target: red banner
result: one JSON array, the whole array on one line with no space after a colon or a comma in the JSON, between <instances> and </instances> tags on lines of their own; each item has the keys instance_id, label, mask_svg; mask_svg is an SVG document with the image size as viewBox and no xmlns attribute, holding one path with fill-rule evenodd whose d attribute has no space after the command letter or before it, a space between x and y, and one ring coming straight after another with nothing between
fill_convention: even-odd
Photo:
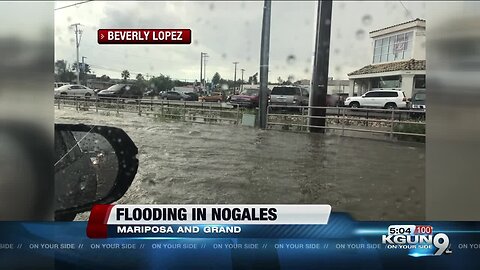
<instances>
[{"instance_id":1,"label":"red banner","mask_svg":"<svg viewBox=\"0 0 480 270\"><path fill-rule=\"evenodd\" d=\"M191 44L191 29L99 29L97 35L99 44Z\"/></svg>"}]
</instances>

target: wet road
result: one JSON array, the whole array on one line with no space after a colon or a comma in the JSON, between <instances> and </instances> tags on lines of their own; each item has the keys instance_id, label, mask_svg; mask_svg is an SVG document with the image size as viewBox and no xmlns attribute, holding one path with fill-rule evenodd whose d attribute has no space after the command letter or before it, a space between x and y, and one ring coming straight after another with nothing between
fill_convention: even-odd
<instances>
[{"instance_id":1,"label":"wet road","mask_svg":"<svg viewBox=\"0 0 480 270\"><path fill-rule=\"evenodd\" d=\"M188 203L192 204L227 203L324 203L331 204L334 211L345 211L362 220L424 220L425 149L423 144L396 143L366 139L314 134L303 134L275 131L265 131L244 127L185 123L181 122L159 122L152 119L131 114L125 114L119 117L92 112L79 112L66 108L56 111L56 122L110 125L121 127L128 133L139 149L139 170L133 184L119 203L150 203L165 204Z\"/></svg>"}]
</instances>

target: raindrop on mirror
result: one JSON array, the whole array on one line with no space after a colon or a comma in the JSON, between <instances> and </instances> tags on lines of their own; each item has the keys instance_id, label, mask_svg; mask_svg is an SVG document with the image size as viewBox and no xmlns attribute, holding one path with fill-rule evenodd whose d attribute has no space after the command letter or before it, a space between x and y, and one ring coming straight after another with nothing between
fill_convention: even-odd
<instances>
[{"instance_id":1,"label":"raindrop on mirror","mask_svg":"<svg viewBox=\"0 0 480 270\"><path fill-rule=\"evenodd\" d=\"M355 35L356 37L356 38L360 40L365 38L365 31L362 29L358 29L360 30L357 30Z\"/></svg>"},{"instance_id":2,"label":"raindrop on mirror","mask_svg":"<svg viewBox=\"0 0 480 270\"><path fill-rule=\"evenodd\" d=\"M288 55L286 60L287 64L292 65L295 63L296 59L296 58L293 54L289 54L291 55Z\"/></svg>"},{"instance_id":3,"label":"raindrop on mirror","mask_svg":"<svg viewBox=\"0 0 480 270\"><path fill-rule=\"evenodd\" d=\"M362 18L362 22L364 26L368 26L371 25L372 21L372 16L368 14L364 15Z\"/></svg>"}]
</instances>

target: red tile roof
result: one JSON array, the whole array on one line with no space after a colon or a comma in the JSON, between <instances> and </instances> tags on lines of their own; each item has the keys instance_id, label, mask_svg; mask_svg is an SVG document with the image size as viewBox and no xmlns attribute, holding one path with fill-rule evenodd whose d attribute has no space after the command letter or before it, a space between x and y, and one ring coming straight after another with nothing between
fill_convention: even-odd
<instances>
[{"instance_id":1,"label":"red tile roof","mask_svg":"<svg viewBox=\"0 0 480 270\"><path fill-rule=\"evenodd\" d=\"M405 70L426 70L426 60L420 60L410 59L412 60L397 62L387 63L381 64L369 65L365 66L360 69L347 74L348 76L357 75L376 73Z\"/></svg>"},{"instance_id":2,"label":"red tile roof","mask_svg":"<svg viewBox=\"0 0 480 270\"><path fill-rule=\"evenodd\" d=\"M410 21L409 21L394 25L383 28L369 32L370 34L381 31L387 29L402 25L417 21L426 22L426 20L418 18L415 19Z\"/></svg>"}]
</instances>

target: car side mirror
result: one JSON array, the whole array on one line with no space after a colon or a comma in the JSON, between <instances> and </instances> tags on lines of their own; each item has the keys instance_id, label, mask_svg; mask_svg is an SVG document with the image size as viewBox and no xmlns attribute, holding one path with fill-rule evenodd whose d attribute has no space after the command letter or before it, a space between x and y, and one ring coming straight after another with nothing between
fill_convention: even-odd
<instances>
[{"instance_id":1,"label":"car side mirror","mask_svg":"<svg viewBox=\"0 0 480 270\"><path fill-rule=\"evenodd\" d=\"M365 94L360 97L365 98Z\"/></svg>"},{"instance_id":2,"label":"car side mirror","mask_svg":"<svg viewBox=\"0 0 480 270\"><path fill-rule=\"evenodd\" d=\"M79 124L55 124L55 161L54 165L55 179L55 219L60 220L90 210L94 204L110 204L123 196L130 186L136 174L138 166L138 161L137 157L138 149L128 135L120 128L104 126L95 126Z\"/></svg>"}]
</instances>

